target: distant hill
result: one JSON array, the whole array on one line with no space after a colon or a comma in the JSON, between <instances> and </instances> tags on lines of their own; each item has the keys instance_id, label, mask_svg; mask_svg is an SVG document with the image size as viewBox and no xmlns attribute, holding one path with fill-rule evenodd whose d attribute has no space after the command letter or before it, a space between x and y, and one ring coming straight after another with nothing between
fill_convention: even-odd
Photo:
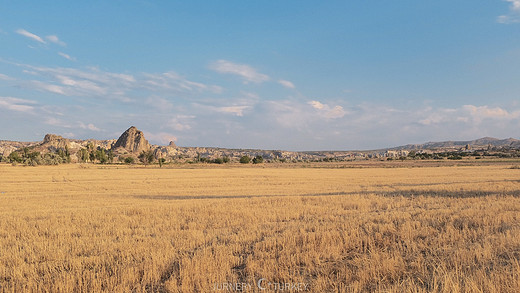
<instances>
[{"instance_id":1,"label":"distant hill","mask_svg":"<svg viewBox=\"0 0 520 293\"><path fill-rule=\"evenodd\" d=\"M497 152L510 149L520 150L520 140L512 138L502 139L488 137L467 141L455 141L429 142L422 144L410 144L386 149L357 151L309 151L303 152L276 150L244 149L232 149L212 147L179 147L173 142L166 146L151 145L146 139L143 132L132 126L123 133L118 139L104 140L85 140L69 139L53 134L47 134L41 142L21 142L0 140L0 160L9 162L18 157L19 162L43 164L66 162L126 161L137 161L139 156L144 152L151 152L155 160L163 160L167 162L219 162L224 159L237 162L244 156L252 158L260 156L267 161L275 162L336 161L346 161L360 159L368 159L406 157L410 151L428 150L430 152L436 152L477 150L486 151L491 150ZM16 157L8 158L12 152ZM519 151L514 151L516 156Z\"/></svg>"},{"instance_id":2,"label":"distant hill","mask_svg":"<svg viewBox=\"0 0 520 293\"><path fill-rule=\"evenodd\" d=\"M474 140L466 141L451 141L433 142L429 142L421 144L410 144L392 148L388 148L391 150L430 150L446 148L459 148L464 147L468 145L473 148L490 146L495 147L504 147L506 146L514 148L520 148L520 140L512 138L504 139L500 139L489 137L485 137Z\"/></svg>"}]
</instances>

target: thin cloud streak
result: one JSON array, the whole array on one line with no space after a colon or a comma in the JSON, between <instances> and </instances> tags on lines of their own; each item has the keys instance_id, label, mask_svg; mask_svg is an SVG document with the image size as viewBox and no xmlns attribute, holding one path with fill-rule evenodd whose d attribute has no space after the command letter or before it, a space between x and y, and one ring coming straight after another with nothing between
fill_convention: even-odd
<instances>
[{"instance_id":1,"label":"thin cloud streak","mask_svg":"<svg viewBox=\"0 0 520 293\"><path fill-rule=\"evenodd\" d=\"M255 83L262 83L270 80L270 77L268 75L257 72L257 70L250 66L246 64L239 64L235 63L225 60L218 60L210 64L209 68L219 73L226 74L230 74L240 76L244 81L244 83L252 82Z\"/></svg>"},{"instance_id":2,"label":"thin cloud streak","mask_svg":"<svg viewBox=\"0 0 520 293\"><path fill-rule=\"evenodd\" d=\"M19 29L15 32L21 35L26 37L43 44L46 44L46 42L39 36L35 34L29 32L23 29Z\"/></svg>"},{"instance_id":3,"label":"thin cloud streak","mask_svg":"<svg viewBox=\"0 0 520 293\"><path fill-rule=\"evenodd\" d=\"M34 111L34 106L32 106L38 103L35 101L17 98L11 97L0 97L0 109L2 108L13 111L28 113L33 113Z\"/></svg>"},{"instance_id":4,"label":"thin cloud streak","mask_svg":"<svg viewBox=\"0 0 520 293\"><path fill-rule=\"evenodd\" d=\"M72 57L71 56L67 54L62 52L58 52L58 56L59 55L68 60L72 61L76 61L76 58Z\"/></svg>"}]
</instances>

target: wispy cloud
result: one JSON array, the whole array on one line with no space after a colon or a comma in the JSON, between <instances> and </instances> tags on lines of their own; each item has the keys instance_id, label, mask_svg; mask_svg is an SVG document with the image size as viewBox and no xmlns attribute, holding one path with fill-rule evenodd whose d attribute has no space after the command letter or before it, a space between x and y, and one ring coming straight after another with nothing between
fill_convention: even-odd
<instances>
[{"instance_id":1,"label":"wispy cloud","mask_svg":"<svg viewBox=\"0 0 520 293\"><path fill-rule=\"evenodd\" d=\"M15 32L21 35L26 37L43 44L47 44L46 43L41 37L37 35L27 31L24 29L19 29Z\"/></svg>"},{"instance_id":2,"label":"wispy cloud","mask_svg":"<svg viewBox=\"0 0 520 293\"><path fill-rule=\"evenodd\" d=\"M510 3L509 7L509 11L508 14L501 15L497 18L497 22L505 24L515 23L519 23L520 21L520 0L503 0Z\"/></svg>"},{"instance_id":3,"label":"wispy cloud","mask_svg":"<svg viewBox=\"0 0 520 293\"><path fill-rule=\"evenodd\" d=\"M287 88L294 89L295 87L295 86L292 82L285 80L280 79L279 81L278 79L278 83Z\"/></svg>"},{"instance_id":4,"label":"wispy cloud","mask_svg":"<svg viewBox=\"0 0 520 293\"><path fill-rule=\"evenodd\" d=\"M44 37L49 41L53 43L57 44L61 46L66 46L66 43L62 41L55 35L51 35Z\"/></svg>"},{"instance_id":5,"label":"wispy cloud","mask_svg":"<svg viewBox=\"0 0 520 293\"><path fill-rule=\"evenodd\" d=\"M217 60L209 65L209 68L219 73L236 75L241 77L244 81L244 83L252 82L255 83L260 83L265 82L270 80L270 77L268 75L260 73L257 70L250 66L245 64L239 64L235 63L225 60Z\"/></svg>"},{"instance_id":6,"label":"wispy cloud","mask_svg":"<svg viewBox=\"0 0 520 293\"><path fill-rule=\"evenodd\" d=\"M191 81L187 79L179 74L173 71L162 73L144 73L144 86L151 90L155 91L159 90L174 91L208 91L216 93L220 93L224 90L219 86L211 85L207 85L202 83Z\"/></svg>"},{"instance_id":7,"label":"wispy cloud","mask_svg":"<svg viewBox=\"0 0 520 293\"><path fill-rule=\"evenodd\" d=\"M34 109L34 105L38 103L35 101L17 98L11 97L0 97L0 108L2 108L13 111L28 113L33 113Z\"/></svg>"},{"instance_id":8,"label":"wispy cloud","mask_svg":"<svg viewBox=\"0 0 520 293\"><path fill-rule=\"evenodd\" d=\"M67 54L62 52L58 52L58 56L59 55L68 60L72 61L76 61L76 58L72 57L71 56Z\"/></svg>"},{"instance_id":9,"label":"wispy cloud","mask_svg":"<svg viewBox=\"0 0 520 293\"><path fill-rule=\"evenodd\" d=\"M32 81L26 84L26 87L32 88L41 91L46 92L63 95L67 95L71 92L64 87L35 80Z\"/></svg>"},{"instance_id":10,"label":"wispy cloud","mask_svg":"<svg viewBox=\"0 0 520 293\"><path fill-rule=\"evenodd\" d=\"M0 80L14 80L14 79L4 74L1 74L0 72Z\"/></svg>"},{"instance_id":11,"label":"wispy cloud","mask_svg":"<svg viewBox=\"0 0 520 293\"><path fill-rule=\"evenodd\" d=\"M84 69L57 67L41 67L22 64L13 64L24 68L23 72L31 75L33 80L20 82L22 87L68 96L93 97L114 99L126 102L133 101L127 96L139 91L143 91L151 95L158 93L168 95L178 95L184 93L195 93L208 92L217 94L222 92L223 90L220 86L210 85L192 81L172 71L163 73L143 73L135 75L129 74L104 71L96 67L89 67Z\"/></svg>"}]
</instances>

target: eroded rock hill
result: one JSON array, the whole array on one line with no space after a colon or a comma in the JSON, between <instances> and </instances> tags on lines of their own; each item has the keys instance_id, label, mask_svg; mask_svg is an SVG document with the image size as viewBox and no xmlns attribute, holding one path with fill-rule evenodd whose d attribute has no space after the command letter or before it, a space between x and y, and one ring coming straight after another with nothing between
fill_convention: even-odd
<instances>
[{"instance_id":1,"label":"eroded rock hill","mask_svg":"<svg viewBox=\"0 0 520 293\"><path fill-rule=\"evenodd\" d=\"M137 127L132 126L123 133L112 147L112 149L116 151L122 149L123 149L131 153L139 153L143 151L148 151L151 147L149 143L145 138L144 133L136 128Z\"/></svg>"}]
</instances>

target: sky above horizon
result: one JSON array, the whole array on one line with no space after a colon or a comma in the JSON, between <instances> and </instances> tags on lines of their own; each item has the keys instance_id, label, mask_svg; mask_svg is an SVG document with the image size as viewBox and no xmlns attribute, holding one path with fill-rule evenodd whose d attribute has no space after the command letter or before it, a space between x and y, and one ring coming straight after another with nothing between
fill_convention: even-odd
<instances>
[{"instance_id":1,"label":"sky above horizon","mask_svg":"<svg viewBox=\"0 0 520 293\"><path fill-rule=\"evenodd\" d=\"M460 1L218 1L148 1L144 0L108 1L0 1L0 140L39 141L49 132L76 139L114 139L132 125L142 130L151 143L164 145L173 140L180 146L197 146L297 150L339 150L372 149L429 141L468 140L486 136L501 138L520 138L520 0Z\"/></svg>"}]
</instances>

